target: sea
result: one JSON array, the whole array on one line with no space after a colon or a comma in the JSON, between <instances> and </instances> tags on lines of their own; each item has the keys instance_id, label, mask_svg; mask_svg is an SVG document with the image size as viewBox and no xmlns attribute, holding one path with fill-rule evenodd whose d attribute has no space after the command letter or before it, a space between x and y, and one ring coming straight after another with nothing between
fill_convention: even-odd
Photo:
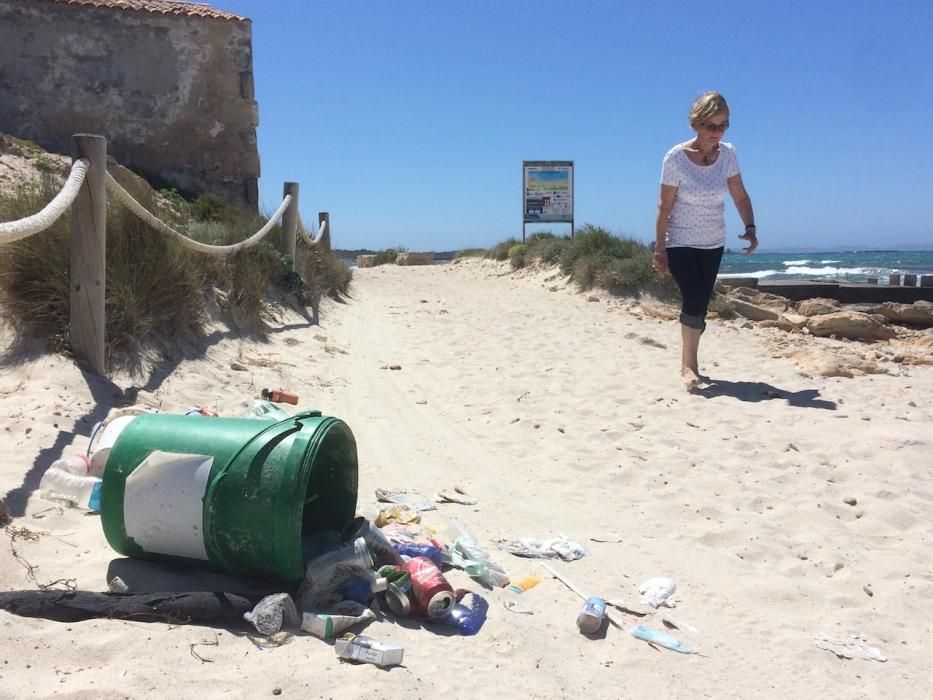
<instances>
[{"instance_id":1,"label":"sea","mask_svg":"<svg viewBox=\"0 0 933 700\"><path fill-rule=\"evenodd\" d=\"M795 280L833 280L855 282L864 282L873 277L880 284L887 284L890 274L933 275L933 251L867 250L863 251L789 252L756 252L750 255L728 251L724 254L720 270L720 277L754 277L764 281Z\"/></svg>"}]
</instances>

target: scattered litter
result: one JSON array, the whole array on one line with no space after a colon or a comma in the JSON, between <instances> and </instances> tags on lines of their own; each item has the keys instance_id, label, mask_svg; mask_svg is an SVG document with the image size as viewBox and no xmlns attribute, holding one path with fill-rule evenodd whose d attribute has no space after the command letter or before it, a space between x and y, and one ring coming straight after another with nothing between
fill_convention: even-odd
<instances>
[{"instance_id":1,"label":"scattered litter","mask_svg":"<svg viewBox=\"0 0 933 700\"><path fill-rule=\"evenodd\" d=\"M218 417L218 413L202 405L189 408L185 413L185 415L190 416L197 415L205 417Z\"/></svg>"},{"instance_id":2,"label":"scattered litter","mask_svg":"<svg viewBox=\"0 0 933 700\"><path fill-rule=\"evenodd\" d=\"M539 564L565 585L582 599L587 600L591 598L583 589L562 575L546 562L542 561ZM622 626L609 610L604 610L605 617L616 627L621 628Z\"/></svg>"},{"instance_id":3,"label":"scattered litter","mask_svg":"<svg viewBox=\"0 0 933 700\"><path fill-rule=\"evenodd\" d=\"M673 578L667 577L655 577L649 579L642 583L638 590L642 595L642 602L656 608L663 606L671 608L675 607L676 603L672 598L677 586L676 582Z\"/></svg>"},{"instance_id":4,"label":"scattered litter","mask_svg":"<svg viewBox=\"0 0 933 700\"><path fill-rule=\"evenodd\" d=\"M449 560L447 563L455 567L463 569L468 575L486 585L497 587L502 587L508 583L509 579L504 570L490 560L488 553L484 550L462 524L454 522L452 527L455 540L448 553Z\"/></svg>"},{"instance_id":5,"label":"scattered litter","mask_svg":"<svg viewBox=\"0 0 933 700\"><path fill-rule=\"evenodd\" d=\"M457 591L470 596L469 605L458 601L446 615L436 618L432 621L454 626L463 636L471 636L477 634L486 620L488 609L488 603L483 597L476 593L464 591Z\"/></svg>"},{"instance_id":6,"label":"scattered litter","mask_svg":"<svg viewBox=\"0 0 933 700\"><path fill-rule=\"evenodd\" d=\"M694 634L699 634L699 629L692 625L681 620L668 616L662 617L662 623L666 626L672 629L682 629L690 632Z\"/></svg>"},{"instance_id":7,"label":"scattered litter","mask_svg":"<svg viewBox=\"0 0 933 700\"><path fill-rule=\"evenodd\" d=\"M455 503L465 505L477 505L477 500L468 497L459 493L445 490L438 493L435 500L438 502L444 502Z\"/></svg>"},{"instance_id":8,"label":"scattered litter","mask_svg":"<svg viewBox=\"0 0 933 700\"><path fill-rule=\"evenodd\" d=\"M420 523L420 514L406 506L399 505L384 509L379 512L374 522L379 529L393 522L404 524Z\"/></svg>"},{"instance_id":9,"label":"scattered litter","mask_svg":"<svg viewBox=\"0 0 933 700\"><path fill-rule=\"evenodd\" d=\"M287 403L295 405L299 402L299 398L297 394L283 390L267 389L262 389L260 394L261 399L277 403Z\"/></svg>"},{"instance_id":10,"label":"scattered litter","mask_svg":"<svg viewBox=\"0 0 933 700\"><path fill-rule=\"evenodd\" d=\"M512 582L505 588L508 590L520 594L540 584L541 578L536 576L531 576L516 582Z\"/></svg>"},{"instance_id":11,"label":"scattered litter","mask_svg":"<svg viewBox=\"0 0 933 700\"><path fill-rule=\"evenodd\" d=\"M521 614L534 614L534 610L531 608L516 600L504 600L503 603L504 608L514 613Z\"/></svg>"},{"instance_id":12,"label":"scattered litter","mask_svg":"<svg viewBox=\"0 0 933 700\"><path fill-rule=\"evenodd\" d=\"M259 634L270 637L284 628L295 628L299 623L298 611L290 595L286 593L279 593L264 597L250 612L244 613L243 617L254 626Z\"/></svg>"},{"instance_id":13,"label":"scattered litter","mask_svg":"<svg viewBox=\"0 0 933 700\"><path fill-rule=\"evenodd\" d=\"M572 561L586 556L587 552L584 546L565 537L562 533L557 539L543 540L527 537L520 538L516 540L499 540L496 546L516 556L531 558L552 558L559 557L566 561Z\"/></svg>"},{"instance_id":14,"label":"scattered litter","mask_svg":"<svg viewBox=\"0 0 933 700\"><path fill-rule=\"evenodd\" d=\"M39 485L40 494L44 500L64 501L70 505L94 512L100 512L100 498L101 478L89 474L90 460L83 455L72 455L55 460L42 476Z\"/></svg>"},{"instance_id":15,"label":"scattered litter","mask_svg":"<svg viewBox=\"0 0 933 700\"><path fill-rule=\"evenodd\" d=\"M342 633L354 625L367 624L376 619L375 613L370 608L366 607L357 615L344 615L317 613L303 613L300 625L301 629L321 639L326 639Z\"/></svg>"},{"instance_id":16,"label":"scattered litter","mask_svg":"<svg viewBox=\"0 0 933 700\"><path fill-rule=\"evenodd\" d=\"M652 629L639 624L632 627L630 632L633 637L640 639L654 645L658 645L671 650L686 654L697 654L696 650L688 644L664 631Z\"/></svg>"},{"instance_id":17,"label":"scattered litter","mask_svg":"<svg viewBox=\"0 0 933 700\"><path fill-rule=\"evenodd\" d=\"M631 608L622 600L618 599L606 599L607 605L611 606L623 612L639 617L643 617L647 615L647 612L642 611Z\"/></svg>"},{"instance_id":18,"label":"scattered litter","mask_svg":"<svg viewBox=\"0 0 933 700\"><path fill-rule=\"evenodd\" d=\"M606 612L606 601L598 597L593 596L586 599L583 607L577 617L576 623L581 633L586 634L595 634L601 629L604 623Z\"/></svg>"},{"instance_id":19,"label":"scattered litter","mask_svg":"<svg viewBox=\"0 0 933 700\"><path fill-rule=\"evenodd\" d=\"M381 666L390 666L402 664L404 653L403 647L386 644L370 637L347 634L335 641L335 650L338 656L343 659L372 663Z\"/></svg>"},{"instance_id":20,"label":"scattered litter","mask_svg":"<svg viewBox=\"0 0 933 700\"><path fill-rule=\"evenodd\" d=\"M817 635L815 639L817 648L830 651L840 658L858 658L886 662L888 658L883 655L878 647L868 645L865 637L858 633L853 633L850 641L836 641L825 635Z\"/></svg>"},{"instance_id":21,"label":"scattered litter","mask_svg":"<svg viewBox=\"0 0 933 700\"><path fill-rule=\"evenodd\" d=\"M251 402L244 413L244 417L251 418L282 420L290 417L290 414L272 402L262 399L256 399Z\"/></svg>"},{"instance_id":22,"label":"scattered litter","mask_svg":"<svg viewBox=\"0 0 933 700\"><path fill-rule=\"evenodd\" d=\"M108 583L108 588L110 592L124 594L129 592L129 588L125 582L118 576L114 576Z\"/></svg>"},{"instance_id":23,"label":"scattered litter","mask_svg":"<svg viewBox=\"0 0 933 700\"><path fill-rule=\"evenodd\" d=\"M350 580L373 567L374 563L364 537L358 537L353 543L338 550L327 552L312 559L306 563L306 575L298 590L297 598L303 611L318 611L330 609L343 599L343 589Z\"/></svg>"},{"instance_id":24,"label":"scattered litter","mask_svg":"<svg viewBox=\"0 0 933 700\"><path fill-rule=\"evenodd\" d=\"M376 498L380 501L402 505L417 511L437 510L435 504L425 497L416 491L404 489L375 489Z\"/></svg>"},{"instance_id":25,"label":"scattered litter","mask_svg":"<svg viewBox=\"0 0 933 700\"><path fill-rule=\"evenodd\" d=\"M613 543L618 543L622 542L622 536L614 533L603 533L603 534L591 536L589 539L596 542Z\"/></svg>"}]
</instances>

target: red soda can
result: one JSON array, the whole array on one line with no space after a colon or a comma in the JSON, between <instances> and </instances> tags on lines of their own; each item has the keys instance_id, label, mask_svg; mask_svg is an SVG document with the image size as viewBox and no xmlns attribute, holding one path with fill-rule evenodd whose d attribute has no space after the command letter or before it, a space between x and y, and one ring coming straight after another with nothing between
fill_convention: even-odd
<instances>
[{"instance_id":1,"label":"red soda can","mask_svg":"<svg viewBox=\"0 0 933 700\"><path fill-rule=\"evenodd\" d=\"M429 617L433 618L442 617L448 613L455 604L455 597L452 587L447 581L437 566L428 557L414 557L401 566L411 574L412 594L418 610L423 612Z\"/></svg>"}]
</instances>

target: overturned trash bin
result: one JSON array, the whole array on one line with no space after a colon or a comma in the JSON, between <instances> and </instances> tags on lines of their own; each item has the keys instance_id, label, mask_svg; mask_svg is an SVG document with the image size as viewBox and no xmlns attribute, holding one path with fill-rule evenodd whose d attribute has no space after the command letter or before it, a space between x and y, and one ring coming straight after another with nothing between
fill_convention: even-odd
<instances>
[{"instance_id":1,"label":"overturned trash bin","mask_svg":"<svg viewBox=\"0 0 933 700\"><path fill-rule=\"evenodd\" d=\"M234 574L269 577L292 583L300 581L305 575L301 536L324 530L342 531L354 518L357 498L358 466L355 440L349 427L341 420L314 412L302 412L280 421L234 418L197 419L186 416L159 414L140 415L122 430L108 457L101 487L101 519L106 539L115 550L123 555L218 569Z\"/></svg>"}]
</instances>

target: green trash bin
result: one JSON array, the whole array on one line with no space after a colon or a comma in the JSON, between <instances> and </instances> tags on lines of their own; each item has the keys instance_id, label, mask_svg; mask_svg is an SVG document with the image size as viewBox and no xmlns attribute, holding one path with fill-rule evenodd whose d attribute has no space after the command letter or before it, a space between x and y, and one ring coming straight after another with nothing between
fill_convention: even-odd
<instances>
[{"instance_id":1,"label":"green trash bin","mask_svg":"<svg viewBox=\"0 0 933 700\"><path fill-rule=\"evenodd\" d=\"M234 574L269 577L294 584L303 578L302 536L325 530L343 530L355 516L358 479L356 442L347 424L314 411L299 413L281 421L154 414L142 414L123 429L113 446L106 463L101 488L101 521L106 539L115 550L123 555L219 569Z\"/></svg>"}]
</instances>

